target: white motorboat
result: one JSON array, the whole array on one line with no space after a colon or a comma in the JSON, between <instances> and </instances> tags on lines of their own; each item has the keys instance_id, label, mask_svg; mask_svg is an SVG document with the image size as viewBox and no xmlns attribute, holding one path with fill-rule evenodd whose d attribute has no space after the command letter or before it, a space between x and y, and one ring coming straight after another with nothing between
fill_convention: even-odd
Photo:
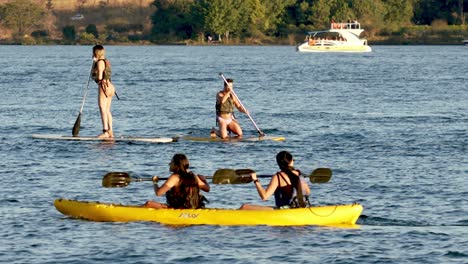
<instances>
[{"instance_id":1,"label":"white motorboat","mask_svg":"<svg viewBox=\"0 0 468 264\"><path fill-rule=\"evenodd\" d=\"M351 23L331 23L331 26L329 30L307 32L306 41L297 47L298 52L370 52L372 51L371 47L367 45L367 40L359 38L360 34L364 31L358 22Z\"/></svg>"}]
</instances>

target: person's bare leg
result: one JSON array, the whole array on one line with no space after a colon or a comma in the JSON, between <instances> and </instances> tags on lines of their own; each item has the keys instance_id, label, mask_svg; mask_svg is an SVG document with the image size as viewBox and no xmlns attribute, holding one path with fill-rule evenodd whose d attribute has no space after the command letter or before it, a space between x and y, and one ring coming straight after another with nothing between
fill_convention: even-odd
<instances>
[{"instance_id":1,"label":"person's bare leg","mask_svg":"<svg viewBox=\"0 0 468 264\"><path fill-rule=\"evenodd\" d=\"M274 208L269 206L252 205L250 204L244 204L238 209L243 210L274 210Z\"/></svg>"}]
</instances>

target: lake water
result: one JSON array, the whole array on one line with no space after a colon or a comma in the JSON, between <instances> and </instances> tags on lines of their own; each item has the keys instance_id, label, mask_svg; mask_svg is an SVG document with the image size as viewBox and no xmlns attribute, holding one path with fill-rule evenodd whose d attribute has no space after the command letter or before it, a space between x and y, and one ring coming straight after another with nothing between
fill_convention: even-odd
<instances>
[{"instance_id":1,"label":"lake water","mask_svg":"<svg viewBox=\"0 0 468 264\"><path fill-rule=\"evenodd\" d=\"M293 47L157 46L107 46L107 55L113 66L113 79L122 100L113 102L114 130L117 135L148 136L206 135L215 124L214 109L215 93L223 87L218 72L234 79L236 92L260 128L268 135L286 136L286 141L211 143L183 141L165 144L49 141L32 139L31 134L70 134L79 111L91 64L91 46L0 46L0 173L3 187L0 196L1 228L0 261L8 263L468 263L468 136L467 48L463 46L374 46L371 54L299 54ZM153 223L99 223L67 218L54 209L53 200L63 198L141 205L148 199L165 200L154 196L151 183L133 183L125 188L102 188L102 176L109 171L129 171L135 176L168 175L168 163L173 155L180 152L187 155L195 172L209 176L219 168L251 168L262 174L276 173L275 154L288 149L295 157L295 165L305 173L319 167L331 167L334 173L330 183L311 186L313 204L341 204L357 202L365 206L357 229L313 227L237 227L199 226L176 228ZM211 207L237 208L244 202L273 205L273 200L261 202L253 184L238 185L212 185L212 191L207 194ZM98 135L102 129L97 108L97 88L93 81L84 107L80 135ZM237 114L246 135L256 135L256 130L245 115Z\"/></svg>"}]
</instances>

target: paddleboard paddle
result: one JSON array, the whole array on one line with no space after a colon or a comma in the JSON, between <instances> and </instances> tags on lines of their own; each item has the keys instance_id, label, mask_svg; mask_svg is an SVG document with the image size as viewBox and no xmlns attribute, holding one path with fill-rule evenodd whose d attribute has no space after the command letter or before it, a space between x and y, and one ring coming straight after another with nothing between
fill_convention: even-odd
<instances>
[{"instance_id":1,"label":"paddleboard paddle","mask_svg":"<svg viewBox=\"0 0 468 264\"><path fill-rule=\"evenodd\" d=\"M248 110L246 113L248 117L256 129L260 136L261 137L265 136L266 135L262 132L253 119L250 114ZM231 93L237 100L242 107L242 108L247 109L242 103L234 91L235 90L231 90ZM219 75L224 81L227 85L229 85L225 77L221 71L219 74Z\"/></svg>"},{"instance_id":2,"label":"paddleboard paddle","mask_svg":"<svg viewBox=\"0 0 468 264\"><path fill-rule=\"evenodd\" d=\"M87 95L89 88L89 84L91 79L93 67L94 67L94 62L93 62L91 67L89 76L87 82L83 97L82 103L80 109L79 114L75 122L73 127L72 132L73 137L77 137L79 134L80 130L81 118L83 109Z\"/></svg>"}]
</instances>

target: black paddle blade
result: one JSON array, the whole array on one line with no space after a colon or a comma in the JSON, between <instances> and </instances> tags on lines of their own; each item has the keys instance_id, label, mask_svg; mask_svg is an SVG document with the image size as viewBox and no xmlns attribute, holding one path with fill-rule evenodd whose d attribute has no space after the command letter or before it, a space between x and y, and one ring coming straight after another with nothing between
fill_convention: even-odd
<instances>
[{"instance_id":1,"label":"black paddle blade","mask_svg":"<svg viewBox=\"0 0 468 264\"><path fill-rule=\"evenodd\" d=\"M320 184L321 183L325 183L329 181L332 175L332 173L331 169L327 168L317 168L309 176L311 183L316 183Z\"/></svg>"},{"instance_id":2,"label":"black paddle blade","mask_svg":"<svg viewBox=\"0 0 468 264\"><path fill-rule=\"evenodd\" d=\"M240 169L236 170L230 169L218 169L213 176L212 181L215 184L238 184L247 183L252 181L251 175L254 171L250 169Z\"/></svg>"},{"instance_id":3,"label":"black paddle blade","mask_svg":"<svg viewBox=\"0 0 468 264\"><path fill-rule=\"evenodd\" d=\"M128 173L124 172L109 172L103 177L102 182L102 186L107 188L120 187L125 187L129 185L132 180L132 179Z\"/></svg>"},{"instance_id":4,"label":"black paddle blade","mask_svg":"<svg viewBox=\"0 0 468 264\"><path fill-rule=\"evenodd\" d=\"M79 135L81 119L81 112L80 112L75 122L73 127L72 132L73 137L77 137Z\"/></svg>"}]
</instances>

